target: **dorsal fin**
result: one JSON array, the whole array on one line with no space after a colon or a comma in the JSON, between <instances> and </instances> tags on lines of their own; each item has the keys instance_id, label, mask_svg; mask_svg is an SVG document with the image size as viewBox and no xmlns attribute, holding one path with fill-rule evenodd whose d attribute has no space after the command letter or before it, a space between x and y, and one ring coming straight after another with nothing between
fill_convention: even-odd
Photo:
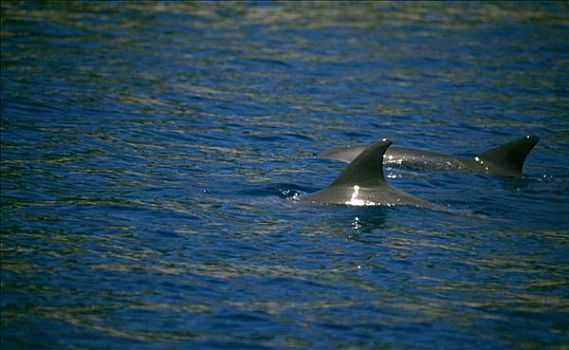
<instances>
[{"instance_id":1,"label":"dorsal fin","mask_svg":"<svg viewBox=\"0 0 569 350\"><path fill-rule=\"evenodd\" d=\"M481 153L479 156L481 160L489 162L506 167L514 171L521 173L523 165L527 156L532 149L539 141L539 137L535 136L529 136L528 136L511 141L500 146Z\"/></svg>"},{"instance_id":2,"label":"dorsal fin","mask_svg":"<svg viewBox=\"0 0 569 350\"><path fill-rule=\"evenodd\" d=\"M383 174L383 156L388 147L392 144L392 141L384 139L368 147L348 165L331 185L357 185L374 184L376 185L385 182Z\"/></svg>"}]
</instances>

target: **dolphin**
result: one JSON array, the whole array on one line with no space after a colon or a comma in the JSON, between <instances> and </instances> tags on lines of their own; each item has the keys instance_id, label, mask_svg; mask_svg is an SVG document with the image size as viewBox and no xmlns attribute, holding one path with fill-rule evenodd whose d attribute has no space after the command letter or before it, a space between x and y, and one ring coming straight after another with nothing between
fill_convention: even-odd
<instances>
[{"instance_id":1,"label":"dolphin","mask_svg":"<svg viewBox=\"0 0 569 350\"><path fill-rule=\"evenodd\" d=\"M331 185L320 191L303 197L300 201L315 203L339 204L359 206L379 206L410 205L421 207L434 208L433 204L418 198L392 187L386 183L383 174L383 157L387 149L393 142L389 140L383 139L367 147L357 155L353 161L348 165L334 181Z\"/></svg>"},{"instance_id":2,"label":"dolphin","mask_svg":"<svg viewBox=\"0 0 569 350\"><path fill-rule=\"evenodd\" d=\"M523 164L528 154L539 141L539 137L530 135L510 141L500 146L481 153L473 157L461 157L423 150L400 147L392 147L384 154L383 161L385 165L417 168L427 168L443 170L457 170L511 177L521 177ZM358 144L353 145L334 147L320 153L319 157L350 162L354 160L360 153L366 149L367 145Z\"/></svg>"}]
</instances>

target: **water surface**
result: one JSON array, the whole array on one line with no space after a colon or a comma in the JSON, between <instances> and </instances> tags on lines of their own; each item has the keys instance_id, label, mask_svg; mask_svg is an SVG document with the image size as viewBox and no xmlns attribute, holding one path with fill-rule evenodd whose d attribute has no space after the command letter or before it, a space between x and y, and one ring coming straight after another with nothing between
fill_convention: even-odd
<instances>
[{"instance_id":1,"label":"water surface","mask_svg":"<svg viewBox=\"0 0 569 350\"><path fill-rule=\"evenodd\" d=\"M569 346L569 115L569 19L567 3L365 3L354 5L331 3L81 3L3 2L1 22L1 341L3 349L34 348L392 348L561 349ZM313 156L331 146L390 138L395 144L460 155L471 155L530 133L542 138L528 157L521 180L476 174L387 168L386 174L391 185L446 208L448 212L409 207L373 208L310 206L297 199L329 184L345 165Z\"/></svg>"}]
</instances>

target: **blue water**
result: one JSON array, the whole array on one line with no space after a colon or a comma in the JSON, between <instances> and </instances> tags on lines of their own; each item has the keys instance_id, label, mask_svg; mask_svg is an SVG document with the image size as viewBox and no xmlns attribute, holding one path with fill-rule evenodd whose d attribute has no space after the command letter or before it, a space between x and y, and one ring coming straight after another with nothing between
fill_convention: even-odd
<instances>
[{"instance_id":1,"label":"blue water","mask_svg":"<svg viewBox=\"0 0 569 350\"><path fill-rule=\"evenodd\" d=\"M84 348L179 349L260 348L564 349L569 346L569 26L569 8L566 2L512 3L291 3L1 2L1 349L73 349ZM345 165L314 157L328 147L390 138L395 144L460 155L471 155L530 133L542 138L528 157L521 180L468 173L387 168L388 183L449 210L439 211L410 207L321 207L298 202L298 198L327 186Z\"/></svg>"}]
</instances>

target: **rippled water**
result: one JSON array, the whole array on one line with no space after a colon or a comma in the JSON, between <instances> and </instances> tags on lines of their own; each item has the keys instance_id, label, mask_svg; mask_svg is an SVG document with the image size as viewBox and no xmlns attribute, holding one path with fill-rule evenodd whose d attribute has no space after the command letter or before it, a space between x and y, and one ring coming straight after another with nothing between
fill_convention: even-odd
<instances>
[{"instance_id":1,"label":"rippled water","mask_svg":"<svg viewBox=\"0 0 569 350\"><path fill-rule=\"evenodd\" d=\"M1 23L1 348L398 348L566 348L569 344L569 59L569 9L566 3L301 3L55 3L3 1ZM522 180L453 172L385 169L390 184L446 208L449 212L407 207L382 208L324 207L298 203L297 198L329 185L344 165L313 157L328 147L389 137L397 144L468 156L529 133L542 138L527 160Z\"/></svg>"}]
</instances>

